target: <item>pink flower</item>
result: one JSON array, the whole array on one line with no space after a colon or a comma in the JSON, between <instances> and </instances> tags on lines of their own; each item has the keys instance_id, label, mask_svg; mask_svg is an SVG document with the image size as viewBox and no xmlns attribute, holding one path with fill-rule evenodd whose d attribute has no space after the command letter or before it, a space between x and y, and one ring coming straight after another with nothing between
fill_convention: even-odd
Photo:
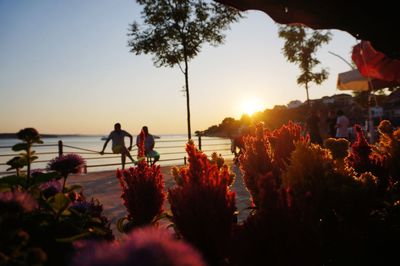
<instances>
[{"instance_id":1,"label":"pink flower","mask_svg":"<svg viewBox=\"0 0 400 266\"><path fill-rule=\"evenodd\" d=\"M46 199L62 191L62 184L58 181L54 179L40 185L39 188Z\"/></svg>"},{"instance_id":2,"label":"pink flower","mask_svg":"<svg viewBox=\"0 0 400 266\"><path fill-rule=\"evenodd\" d=\"M55 158L48 163L48 169L51 170L59 172L63 177L65 177L73 173L78 173L82 170L81 169L85 163L85 161L80 155L74 154L66 154Z\"/></svg>"},{"instance_id":3,"label":"pink flower","mask_svg":"<svg viewBox=\"0 0 400 266\"><path fill-rule=\"evenodd\" d=\"M89 242L85 248L73 258L73 266L83 265L88 266L121 266L130 265L153 266L159 265L180 266L204 266L206 265L197 251L183 241L174 239L168 231L158 229L150 227L135 230L121 242L113 242L103 243L99 242L97 243Z\"/></svg>"},{"instance_id":4,"label":"pink flower","mask_svg":"<svg viewBox=\"0 0 400 266\"><path fill-rule=\"evenodd\" d=\"M29 194L25 192L15 191L11 191L13 192L0 192L0 209L6 208L2 211L5 211L9 208L5 206L8 206L12 208L12 210L14 210L19 209L25 212L30 212L38 208L38 204L34 198Z\"/></svg>"}]
</instances>

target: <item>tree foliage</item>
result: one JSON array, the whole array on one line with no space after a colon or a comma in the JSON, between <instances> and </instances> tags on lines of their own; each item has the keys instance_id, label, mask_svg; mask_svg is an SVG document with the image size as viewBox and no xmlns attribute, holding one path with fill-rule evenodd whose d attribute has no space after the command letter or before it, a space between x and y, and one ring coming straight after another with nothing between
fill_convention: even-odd
<instances>
[{"instance_id":1,"label":"tree foliage","mask_svg":"<svg viewBox=\"0 0 400 266\"><path fill-rule=\"evenodd\" d=\"M131 52L137 55L142 54L152 54L155 66L159 67L164 66L173 67L178 65L185 76L185 88L187 103L188 137L191 138L188 69L188 62L196 56L200 51L203 44L206 43L216 46L223 43L225 36L222 32L227 29L231 23L236 21L241 17L238 11L234 9L215 2L208 2L200 0L136 0L143 8L141 14L143 21L143 26L135 21L131 26L128 35L132 38L127 42Z\"/></svg>"},{"instance_id":2,"label":"tree foliage","mask_svg":"<svg viewBox=\"0 0 400 266\"><path fill-rule=\"evenodd\" d=\"M332 34L328 31L308 31L305 26L281 25L279 28L279 37L285 39L285 43L282 49L283 53L289 62L297 64L299 66L301 73L296 80L299 85L304 85L307 93L307 100L309 103L309 95L308 93L309 83L313 82L318 85L328 78L328 71L323 68L318 72L312 72L314 67L320 64L320 61L316 58L315 54L318 48L324 44L329 42Z\"/></svg>"}]
</instances>

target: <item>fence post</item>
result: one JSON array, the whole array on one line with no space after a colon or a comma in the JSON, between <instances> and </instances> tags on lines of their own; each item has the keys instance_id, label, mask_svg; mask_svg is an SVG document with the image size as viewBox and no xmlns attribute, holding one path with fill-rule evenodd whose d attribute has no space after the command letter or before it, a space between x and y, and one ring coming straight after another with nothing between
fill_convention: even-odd
<instances>
[{"instance_id":1,"label":"fence post","mask_svg":"<svg viewBox=\"0 0 400 266\"><path fill-rule=\"evenodd\" d=\"M62 140L59 140L58 143L58 155L61 156L63 155L63 144Z\"/></svg>"},{"instance_id":2,"label":"fence post","mask_svg":"<svg viewBox=\"0 0 400 266\"><path fill-rule=\"evenodd\" d=\"M199 133L198 138L198 145L200 152L202 149L201 136Z\"/></svg>"},{"instance_id":3,"label":"fence post","mask_svg":"<svg viewBox=\"0 0 400 266\"><path fill-rule=\"evenodd\" d=\"M187 159L185 155L184 157L184 165L188 164L187 163Z\"/></svg>"}]
</instances>

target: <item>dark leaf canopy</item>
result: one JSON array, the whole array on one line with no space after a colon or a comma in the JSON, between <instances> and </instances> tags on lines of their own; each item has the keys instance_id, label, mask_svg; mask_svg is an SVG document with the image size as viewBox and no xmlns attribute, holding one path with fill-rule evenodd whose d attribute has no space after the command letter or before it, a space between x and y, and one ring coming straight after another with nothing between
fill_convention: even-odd
<instances>
[{"instance_id":1,"label":"dark leaf canopy","mask_svg":"<svg viewBox=\"0 0 400 266\"><path fill-rule=\"evenodd\" d=\"M331 38L331 33L328 31L312 31L303 26L279 26L279 37L284 39L285 43L282 51L288 61L297 64L301 72L297 80L298 84L307 86L308 83L313 82L318 85L328 78L328 73L326 69L321 69L321 72L312 72L314 67L315 67L321 63L316 57L316 50L324 44L329 42Z\"/></svg>"},{"instance_id":2,"label":"dark leaf canopy","mask_svg":"<svg viewBox=\"0 0 400 266\"><path fill-rule=\"evenodd\" d=\"M203 43L208 43L215 46L223 43L225 37L221 31L229 28L229 24L236 21L241 17L238 11L232 8L213 2L186 0L137 0L137 2L143 6L142 14L143 26L136 21L130 26L129 35L131 38L128 43L132 53L139 54L154 54L153 60L156 66L173 66L184 61L185 57L189 60L195 57L200 51Z\"/></svg>"}]
</instances>

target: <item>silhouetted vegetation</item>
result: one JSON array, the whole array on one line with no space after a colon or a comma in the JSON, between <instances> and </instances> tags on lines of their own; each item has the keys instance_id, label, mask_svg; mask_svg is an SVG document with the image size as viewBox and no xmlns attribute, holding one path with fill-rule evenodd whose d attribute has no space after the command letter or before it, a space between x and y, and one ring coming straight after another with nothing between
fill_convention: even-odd
<instances>
[{"instance_id":1,"label":"silhouetted vegetation","mask_svg":"<svg viewBox=\"0 0 400 266\"><path fill-rule=\"evenodd\" d=\"M315 55L317 50L321 45L330 41L332 34L328 31L311 30L305 26L293 25L279 25L279 37L284 39L285 43L283 49L283 53L289 62L297 64L301 72L297 79L297 83L304 86L306 90L307 100L308 105L310 106L309 97L309 84L313 82L318 85L328 78L328 74L327 70L322 68L319 72L313 72L314 67L320 64L320 62Z\"/></svg>"}]
</instances>

